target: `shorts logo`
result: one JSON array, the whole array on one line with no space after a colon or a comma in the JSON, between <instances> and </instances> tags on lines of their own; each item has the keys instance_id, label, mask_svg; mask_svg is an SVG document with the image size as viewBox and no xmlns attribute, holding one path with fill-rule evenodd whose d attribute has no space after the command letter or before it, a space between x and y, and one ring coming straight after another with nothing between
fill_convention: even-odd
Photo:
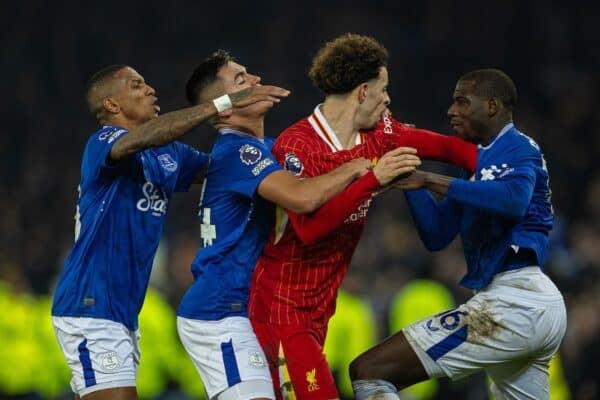
<instances>
[{"instance_id":1,"label":"shorts logo","mask_svg":"<svg viewBox=\"0 0 600 400\"><path fill-rule=\"evenodd\" d=\"M121 363L119 358L116 352L111 352L107 353L104 353L101 357L101 365L103 370L108 371L112 371L116 369L120 366Z\"/></svg>"},{"instance_id":2,"label":"shorts logo","mask_svg":"<svg viewBox=\"0 0 600 400\"><path fill-rule=\"evenodd\" d=\"M293 173L296 177L297 176L301 175L304 169L304 167L302 163L297 156L293 153L287 153L285 157L284 164L284 168L289 171Z\"/></svg>"},{"instance_id":3,"label":"shorts logo","mask_svg":"<svg viewBox=\"0 0 600 400\"><path fill-rule=\"evenodd\" d=\"M169 155L171 154L162 154L157 157L162 168L169 172L173 172L177 169L178 163Z\"/></svg>"},{"instance_id":4,"label":"shorts logo","mask_svg":"<svg viewBox=\"0 0 600 400\"><path fill-rule=\"evenodd\" d=\"M257 148L249 144L245 144L239 149L240 155L240 160L246 165L252 165L257 163L261 159L262 155L261 151Z\"/></svg>"},{"instance_id":5,"label":"shorts logo","mask_svg":"<svg viewBox=\"0 0 600 400\"><path fill-rule=\"evenodd\" d=\"M254 368L261 368L265 367L265 363L263 359L260 354L261 353L255 352L250 352L249 355L249 365Z\"/></svg>"},{"instance_id":6,"label":"shorts logo","mask_svg":"<svg viewBox=\"0 0 600 400\"><path fill-rule=\"evenodd\" d=\"M313 392L314 391L319 390L319 387L316 376L316 367L311 370L306 372L305 377L306 375L306 380L308 384L307 388L309 392Z\"/></svg>"}]
</instances>

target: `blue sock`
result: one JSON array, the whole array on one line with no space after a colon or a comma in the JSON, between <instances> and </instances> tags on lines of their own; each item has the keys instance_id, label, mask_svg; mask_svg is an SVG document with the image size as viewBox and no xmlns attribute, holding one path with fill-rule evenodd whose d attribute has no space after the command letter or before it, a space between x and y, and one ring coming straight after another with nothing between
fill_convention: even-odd
<instances>
[{"instance_id":1,"label":"blue sock","mask_svg":"<svg viewBox=\"0 0 600 400\"><path fill-rule=\"evenodd\" d=\"M399 400L396 387L390 382L384 380L372 379L367 380L358 380L352 381L352 385L356 400Z\"/></svg>"}]
</instances>

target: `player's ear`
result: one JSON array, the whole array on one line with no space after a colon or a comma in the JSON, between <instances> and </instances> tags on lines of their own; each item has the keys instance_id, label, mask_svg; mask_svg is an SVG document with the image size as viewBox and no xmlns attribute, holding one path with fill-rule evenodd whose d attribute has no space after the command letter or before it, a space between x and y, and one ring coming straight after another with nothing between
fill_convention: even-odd
<instances>
[{"instance_id":1,"label":"player's ear","mask_svg":"<svg viewBox=\"0 0 600 400\"><path fill-rule=\"evenodd\" d=\"M495 98L492 98L488 100L488 117L492 117L496 115L501 109L502 104Z\"/></svg>"},{"instance_id":2,"label":"player's ear","mask_svg":"<svg viewBox=\"0 0 600 400\"><path fill-rule=\"evenodd\" d=\"M114 114L116 114L120 112L120 106L116 99L109 97L103 99L102 104L104 109L108 112Z\"/></svg>"},{"instance_id":3,"label":"player's ear","mask_svg":"<svg viewBox=\"0 0 600 400\"><path fill-rule=\"evenodd\" d=\"M357 99L359 103L360 104L361 104L365 101L367 97L367 93L368 85L367 83L363 83L358 86L357 95Z\"/></svg>"}]
</instances>

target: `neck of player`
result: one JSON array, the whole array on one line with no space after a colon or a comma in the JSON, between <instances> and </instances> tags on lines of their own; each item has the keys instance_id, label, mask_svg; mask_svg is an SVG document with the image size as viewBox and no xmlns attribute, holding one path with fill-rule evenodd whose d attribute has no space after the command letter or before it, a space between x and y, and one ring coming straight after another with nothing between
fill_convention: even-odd
<instances>
[{"instance_id":1,"label":"neck of player","mask_svg":"<svg viewBox=\"0 0 600 400\"><path fill-rule=\"evenodd\" d=\"M222 121L214 126L218 129L226 128L246 133L255 137L262 139L264 136L264 117L258 118L238 118L233 116L226 121Z\"/></svg>"},{"instance_id":2,"label":"neck of player","mask_svg":"<svg viewBox=\"0 0 600 400\"><path fill-rule=\"evenodd\" d=\"M338 138L344 149L348 149L353 148L356 142L356 138L359 133L359 128L356 123L356 118L358 105L351 101L352 99L346 95L328 95L322 107L321 111L327 122Z\"/></svg>"}]
</instances>

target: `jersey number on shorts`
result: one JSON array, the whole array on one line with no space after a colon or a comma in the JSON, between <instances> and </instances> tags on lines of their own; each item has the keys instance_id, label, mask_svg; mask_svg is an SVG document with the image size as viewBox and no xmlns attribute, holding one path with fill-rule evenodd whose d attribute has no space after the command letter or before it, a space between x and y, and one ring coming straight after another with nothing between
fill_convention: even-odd
<instances>
[{"instance_id":1,"label":"jersey number on shorts","mask_svg":"<svg viewBox=\"0 0 600 400\"><path fill-rule=\"evenodd\" d=\"M464 322L464 317L468 315L468 312L455 309L438 315L430 319L426 323L426 328L432 332L438 332L442 330L449 333L446 337L436 344L427 349L426 353L435 361L467 340L468 326Z\"/></svg>"}]
</instances>

